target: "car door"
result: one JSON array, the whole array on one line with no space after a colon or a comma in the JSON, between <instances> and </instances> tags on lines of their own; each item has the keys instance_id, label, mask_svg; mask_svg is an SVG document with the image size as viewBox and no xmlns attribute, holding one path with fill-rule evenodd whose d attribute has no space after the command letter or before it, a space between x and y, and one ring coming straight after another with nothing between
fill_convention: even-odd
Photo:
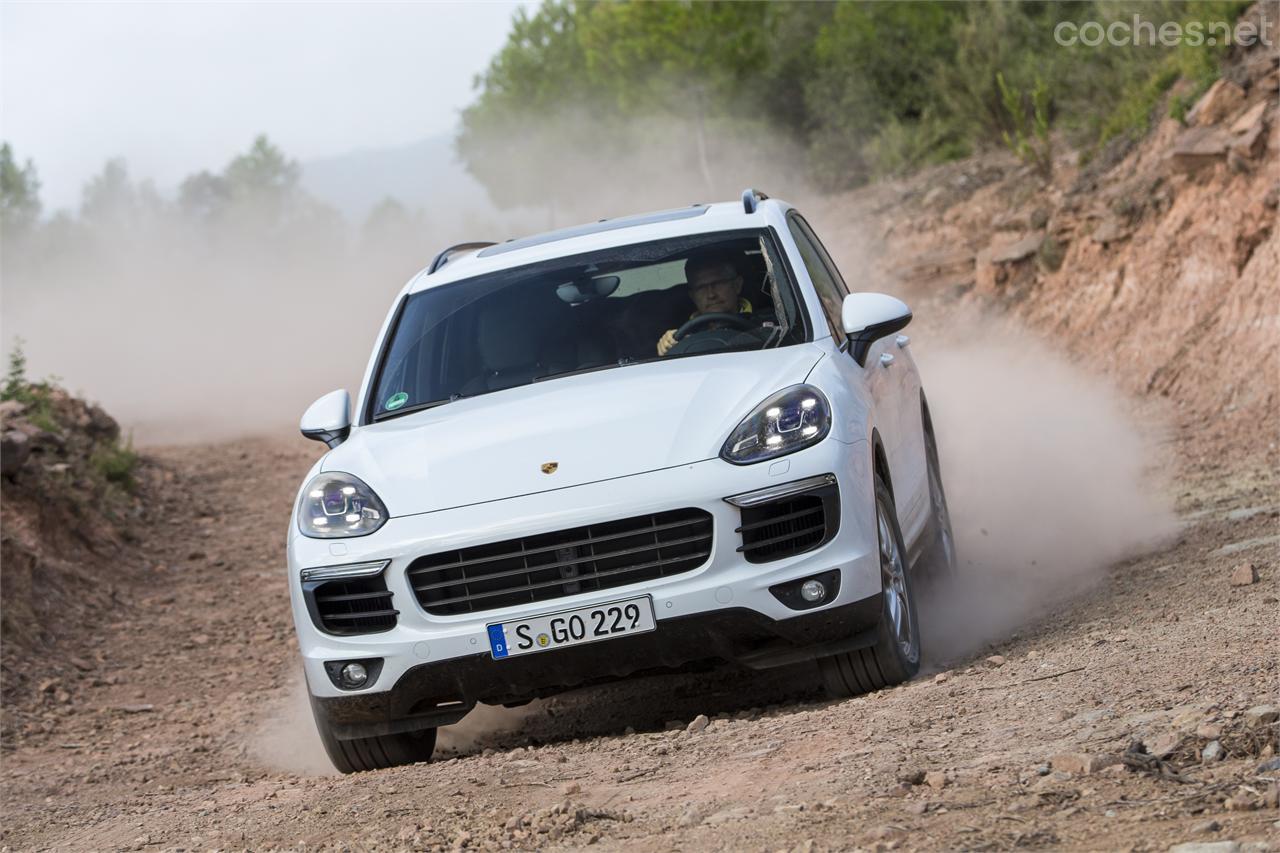
<instances>
[{"instance_id":1,"label":"car door","mask_svg":"<svg viewBox=\"0 0 1280 853\"><path fill-rule=\"evenodd\" d=\"M863 367L856 363L846 342L840 318L840 308L849 290L838 269L812 228L799 213L792 211L788 217L788 224L826 313L833 324L837 341L846 343L841 349L843 357L837 360L838 368L849 384L860 383L872 399L874 422L883 443L890 470L900 523L907 541L913 540L921 522L922 504L920 478L924 474L923 447L913 434L919 432L919 382L914 363L906 349L910 340L904 335L890 336L873 343Z\"/></svg>"}]
</instances>

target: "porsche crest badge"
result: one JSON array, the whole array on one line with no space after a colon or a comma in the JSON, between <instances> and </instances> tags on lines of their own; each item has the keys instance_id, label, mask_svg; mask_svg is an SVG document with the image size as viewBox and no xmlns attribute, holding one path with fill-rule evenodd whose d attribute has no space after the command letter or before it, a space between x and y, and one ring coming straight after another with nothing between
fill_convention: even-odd
<instances>
[{"instance_id":1,"label":"porsche crest badge","mask_svg":"<svg viewBox=\"0 0 1280 853\"><path fill-rule=\"evenodd\" d=\"M550 475L556 472L558 468L558 462L554 461L542 463L541 468L542 473Z\"/></svg>"}]
</instances>

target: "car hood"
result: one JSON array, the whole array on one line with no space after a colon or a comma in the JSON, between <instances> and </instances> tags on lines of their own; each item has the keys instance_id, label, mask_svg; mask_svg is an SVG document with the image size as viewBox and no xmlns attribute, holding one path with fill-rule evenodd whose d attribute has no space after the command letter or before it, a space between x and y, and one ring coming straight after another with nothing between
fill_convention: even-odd
<instances>
[{"instance_id":1,"label":"car hood","mask_svg":"<svg viewBox=\"0 0 1280 853\"><path fill-rule=\"evenodd\" d=\"M347 472L361 478L379 495L392 517L430 512L607 480L700 461L717 456L726 436L751 410L774 391L803 381L823 353L817 346L804 344L780 349L698 356L622 367L556 379L461 400L353 430L351 437L327 455L322 470ZM553 473L542 470L554 463Z\"/></svg>"}]
</instances>

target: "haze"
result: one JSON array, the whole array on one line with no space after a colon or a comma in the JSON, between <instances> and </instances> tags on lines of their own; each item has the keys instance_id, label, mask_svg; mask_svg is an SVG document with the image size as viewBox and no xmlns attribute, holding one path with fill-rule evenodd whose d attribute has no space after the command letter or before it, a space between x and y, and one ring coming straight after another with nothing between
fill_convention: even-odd
<instances>
[{"instance_id":1,"label":"haze","mask_svg":"<svg viewBox=\"0 0 1280 853\"><path fill-rule=\"evenodd\" d=\"M103 3L5 3L0 6L0 136L12 144L19 159L36 161L45 213L78 206L82 184L111 157L125 157L134 178L150 178L167 194L190 172L219 167L263 132L291 156L304 162L362 148L399 146L453 131L459 110L472 99L472 81L503 43L518 3L145 4Z\"/></svg>"}]
</instances>

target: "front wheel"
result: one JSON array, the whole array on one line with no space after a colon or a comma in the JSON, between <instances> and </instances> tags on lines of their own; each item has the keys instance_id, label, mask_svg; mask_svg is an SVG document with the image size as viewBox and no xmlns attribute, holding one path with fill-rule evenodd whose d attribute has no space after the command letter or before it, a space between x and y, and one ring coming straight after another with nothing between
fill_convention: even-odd
<instances>
[{"instance_id":1,"label":"front wheel","mask_svg":"<svg viewBox=\"0 0 1280 853\"><path fill-rule=\"evenodd\" d=\"M878 476L875 483L878 546L882 592L882 607L876 645L823 658L818 661L827 692L835 698L847 698L904 682L918 673L920 662L920 639L918 617L910 577L906 569L905 551L892 496Z\"/></svg>"},{"instance_id":2,"label":"front wheel","mask_svg":"<svg viewBox=\"0 0 1280 853\"><path fill-rule=\"evenodd\" d=\"M433 753L436 742L437 730L433 728L412 732L352 739L339 739L335 734L331 725L317 706L316 700L312 696L311 704L316 726L325 750L336 769L345 774L381 769L428 761Z\"/></svg>"}]
</instances>

